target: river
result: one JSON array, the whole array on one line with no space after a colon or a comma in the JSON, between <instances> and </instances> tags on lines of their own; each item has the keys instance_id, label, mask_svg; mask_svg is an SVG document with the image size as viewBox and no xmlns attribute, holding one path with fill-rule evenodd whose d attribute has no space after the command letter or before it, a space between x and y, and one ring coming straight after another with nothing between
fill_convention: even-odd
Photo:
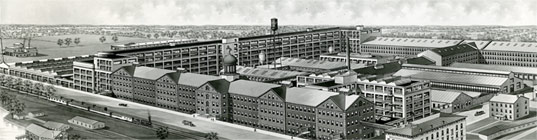
<instances>
[{"instance_id":1,"label":"river","mask_svg":"<svg viewBox=\"0 0 537 140\"><path fill-rule=\"evenodd\" d=\"M23 127L17 125L6 121L6 120L3 119L5 116L9 114L7 111L2 108L0 108L0 140L15 140L15 137L22 135L25 131Z\"/></svg>"}]
</instances>

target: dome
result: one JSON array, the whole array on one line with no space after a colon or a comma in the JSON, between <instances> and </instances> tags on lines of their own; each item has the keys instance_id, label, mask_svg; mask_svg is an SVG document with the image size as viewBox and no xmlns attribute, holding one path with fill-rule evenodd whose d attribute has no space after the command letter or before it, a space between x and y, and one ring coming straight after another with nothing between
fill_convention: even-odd
<instances>
[{"instance_id":1,"label":"dome","mask_svg":"<svg viewBox=\"0 0 537 140\"><path fill-rule=\"evenodd\" d=\"M226 55L223 60L223 62L224 64L229 66L230 65L236 65L238 60L237 59L235 56L231 55Z\"/></svg>"}]
</instances>

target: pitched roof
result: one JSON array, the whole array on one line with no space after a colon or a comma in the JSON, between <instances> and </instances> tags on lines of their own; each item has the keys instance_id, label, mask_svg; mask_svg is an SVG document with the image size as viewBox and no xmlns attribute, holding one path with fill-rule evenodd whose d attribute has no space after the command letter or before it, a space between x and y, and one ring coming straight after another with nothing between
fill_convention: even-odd
<instances>
[{"instance_id":1,"label":"pitched roof","mask_svg":"<svg viewBox=\"0 0 537 140\"><path fill-rule=\"evenodd\" d=\"M216 80L209 81L206 83L212 86L210 87L212 87L217 91L223 93L227 93L229 89L229 86L230 82L224 79L218 79Z\"/></svg>"},{"instance_id":2,"label":"pitched roof","mask_svg":"<svg viewBox=\"0 0 537 140\"><path fill-rule=\"evenodd\" d=\"M76 120L76 121L92 125L98 123L103 123L95 120L94 120L78 116L75 117L70 120Z\"/></svg>"},{"instance_id":3,"label":"pitched roof","mask_svg":"<svg viewBox=\"0 0 537 140\"><path fill-rule=\"evenodd\" d=\"M150 67L140 66L135 68L133 76L139 78L147 79L152 80L156 80L164 75L168 73L172 73L177 71L163 69Z\"/></svg>"},{"instance_id":4,"label":"pitched roof","mask_svg":"<svg viewBox=\"0 0 537 140\"><path fill-rule=\"evenodd\" d=\"M430 95L432 103L433 102L439 102L448 103L452 103L460 96L464 96L463 93L457 91L453 91L435 90L431 90L431 95Z\"/></svg>"},{"instance_id":5,"label":"pitched roof","mask_svg":"<svg viewBox=\"0 0 537 140\"><path fill-rule=\"evenodd\" d=\"M192 73L182 73L179 78L178 83L178 84L195 87L197 88L202 85L209 81L214 80L221 79L221 78L217 76L207 75Z\"/></svg>"},{"instance_id":6,"label":"pitched roof","mask_svg":"<svg viewBox=\"0 0 537 140\"><path fill-rule=\"evenodd\" d=\"M520 98L516 95L502 94L498 94L496 95L490 99L490 101L495 102L512 103L514 103Z\"/></svg>"},{"instance_id":7,"label":"pitched roof","mask_svg":"<svg viewBox=\"0 0 537 140\"><path fill-rule=\"evenodd\" d=\"M402 46L412 46L419 47L438 48L445 47L454 45L458 44L463 41L461 40L453 40L433 39L412 38L405 38L385 37L378 37L375 39L364 43L362 44L369 45L367 44L377 45L381 45Z\"/></svg>"},{"instance_id":8,"label":"pitched roof","mask_svg":"<svg viewBox=\"0 0 537 140\"><path fill-rule=\"evenodd\" d=\"M506 71L511 71L517 73L536 74L537 74L537 68L533 67L525 67L515 66L497 65L483 64L479 64L463 63L455 62L450 65L450 67L461 68L465 68L478 69L487 70Z\"/></svg>"},{"instance_id":9,"label":"pitched roof","mask_svg":"<svg viewBox=\"0 0 537 140\"><path fill-rule=\"evenodd\" d=\"M51 121L47 121L44 125L44 127L51 129L58 129L65 126L69 126L67 124L56 122Z\"/></svg>"},{"instance_id":10,"label":"pitched roof","mask_svg":"<svg viewBox=\"0 0 537 140\"><path fill-rule=\"evenodd\" d=\"M44 137L50 139L55 139L61 132L62 131L58 131L50 130L44 127L35 124L31 124L24 129L28 131L31 133L36 135L40 137Z\"/></svg>"},{"instance_id":11,"label":"pitched roof","mask_svg":"<svg viewBox=\"0 0 537 140\"><path fill-rule=\"evenodd\" d=\"M237 94L242 95L254 97L258 97L265 93L271 89L279 87L282 87L279 85L275 84L258 82L245 80L232 81L229 87L229 93ZM285 95L284 97L281 98L285 98Z\"/></svg>"},{"instance_id":12,"label":"pitched roof","mask_svg":"<svg viewBox=\"0 0 537 140\"><path fill-rule=\"evenodd\" d=\"M417 79L433 81L451 83L465 84L474 85L478 85L490 87L495 87L500 86L508 80L508 78L504 77L485 76L477 75L472 75L456 73L432 72L434 71L423 71L406 69L402 69L397 72L393 75L396 76L409 77Z\"/></svg>"},{"instance_id":13,"label":"pitched roof","mask_svg":"<svg viewBox=\"0 0 537 140\"><path fill-rule=\"evenodd\" d=\"M399 128L387 130L385 131L388 133L403 135L410 137L418 136L422 134L426 133L431 130L438 128L444 125L445 124L449 124L449 123L458 121L467 117L448 113L439 112L441 113L434 114L430 116L411 122L411 125L408 125L403 128Z\"/></svg>"},{"instance_id":14,"label":"pitched roof","mask_svg":"<svg viewBox=\"0 0 537 140\"><path fill-rule=\"evenodd\" d=\"M464 91L463 92L463 93L473 98L479 97L482 93L478 92Z\"/></svg>"},{"instance_id":15,"label":"pitched roof","mask_svg":"<svg viewBox=\"0 0 537 140\"><path fill-rule=\"evenodd\" d=\"M330 99L340 108L344 110L347 110L356 100L360 98L360 96L356 95L351 95L341 94L337 94L339 95L334 95L329 98Z\"/></svg>"},{"instance_id":16,"label":"pitched roof","mask_svg":"<svg viewBox=\"0 0 537 140\"><path fill-rule=\"evenodd\" d=\"M238 74L248 76L262 77L271 79L275 79L291 77L295 77L301 75L306 75L309 73L303 72L291 71L283 70L269 69L261 68L245 67L241 66L237 66L236 69Z\"/></svg>"},{"instance_id":17,"label":"pitched roof","mask_svg":"<svg viewBox=\"0 0 537 140\"><path fill-rule=\"evenodd\" d=\"M458 54L466 52L474 51L478 51L476 47L474 47L475 45L475 43L471 42L473 43L455 45L446 47L440 48L431 49L430 51L434 52L441 56L446 57L444 56L449 56Z\"/></svg>"},{"instance_id":18,"label":"pitched roof","mask_svg":"<svg viewBox=\"0 0 537 140\"><path fill-rule=\"evenodd\" d=\"M334 92L325 91L312 89L302 88L288 88L286 92L286 102L291 103L309 106L315 107L317 106L324 101L334 95L338 95L338 93Z\"/></svg>"},{"instance_id":19,"label":"pitched roof","mask_svg":"<svg viewBox=\"0 0 537 140\"><path fill-rule=\"evenodd\" d=\"M413 57L415 58L411 58L406 60L408 64L413 64L428 65L432 65L436 63L432 61L425 57Z\"/></svg>"},{"instance_id":20,"label":"pitched roof","mask_svg":"<svg viewBox=\"0 0 537 140\"><path fill-rule=\"evenodd\" d=\"M178 83L179 79L180 79L181 73L179 72L170 72L172 73L168 73L163 76L159 78L157 79L159 79L165 76L170 77L168 78L172 79L173 82Z\"/></svg>"},{"instance_id":21,"label":"pitched roof","mask_svg":"<svg viewBox=\"0 0 537 140\"><path fill-rule=\"evenodd\" d=\"M474 45L480 50L487 46L491 41L490 40L488 41L470 40L465 40L461 43L468 43L472 42L476 44Z\"/></svg>"},{"instance_id":22,"label":"pitched roof","mask_svg":"<svg viewBox=\"0 0 537 140\"><path fill-rule=\"evenodd\" d=\"M455 71L465 72L482 73L496 74L503 75L508 75L512 72L506 71L491 70L485 69L479 69L467 68L449 67L441 66L429 65L425 65L407 64L403 64L402 66L403 68L407 67L416 68L420 68L424 71L428 70L435 69L452 72Z\"/></svg>"},{"instance_id":23,"label":"pitched roof","mask_svg":"<svg viewBox=\"0 0 537 140\"><path fill-rule=\"evenodd\" d=\"M533 52L533 53L537 52L537 43L533 42L516 42L498 41L493 41L482 50L489 51L502 51L521 52Z\"/></svg>"}]
</instances>

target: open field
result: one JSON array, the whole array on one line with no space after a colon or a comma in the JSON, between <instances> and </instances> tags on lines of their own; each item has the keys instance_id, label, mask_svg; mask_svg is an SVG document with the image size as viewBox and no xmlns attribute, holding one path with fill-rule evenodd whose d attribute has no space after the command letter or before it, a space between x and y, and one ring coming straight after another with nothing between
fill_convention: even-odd
<instances>
[{"instance_id":1,"label":"open field","mask_svg":"<svg viewBox=\"0 0 537 140\"><path fill-rule=\"evenodd\" d=\"M65 106L43 100L36 97L23 94L13 93L15 92L5 89L0 89L4 92L11 94L17 95L17 98L26 104L26 111L34 111L39 110L45 112L46 115L41 117L37 117L38 119L46 121L55 121L68 124L67 120L76 116L80 116L104 122L106 126L104 129L92 130L86 129L75 125L71 125L72 129L67 132L78 134L84 138L93 139L156 139L155 130L149 128L119 120L89 112ZM205 134L197 132L188 132L192 134L199 136L194 138L185 135L180 132L171 131L168 139L198 139ZM31 122L36 122L31 120L22 124L28 125Z\"/></svg>"},{"instance_id":2,"label":"open field","mask_svg":"<svg viewBox=\"0 0 537 140\"><path fill-rule=\"evenodd\" d=\"M94 54L100 51L109 51L111 45L116 44L123 44L131 42L145 42L167 40L171 40L168 38L151 39L143 38L119 37L118 42L113 42L110 36L106 36L107 40L103 43L99 42L100 35L64 35L60 36L51 36L32 38L30 45L38 48L39 55L36 57L17 57L5 56L5 61L9 63L12 62L28 61L44 59L53 58L59 58L63 57L83 55ZM65 44L61 48L57 43L57 39L64 39L69 37L72 38L81 38L81 42L78 46L72 42L68 48ZM20 43L24 41L20 39L6 39L2 41L5 47L12 46L13 43Z\"/></svg>"}]
</instances>

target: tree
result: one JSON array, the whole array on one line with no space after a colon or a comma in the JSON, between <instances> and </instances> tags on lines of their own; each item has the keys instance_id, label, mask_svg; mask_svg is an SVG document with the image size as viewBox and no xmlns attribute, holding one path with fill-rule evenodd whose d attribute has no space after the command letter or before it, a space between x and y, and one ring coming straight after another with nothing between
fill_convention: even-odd
<instances>
[{"instance_id":1,"label":"tree","mask_svg":"<svg viewBox=\"0 0 537 140\"><path fill-rule=\"evenodd\" d=\"M169 134L168 129L168 127L160 127L156 129L156 133L157 137L158 138L162 140L162 139L166 139L167 138Z\"/></svg>"},{"instance_id":2,"label":"tree","mask_svg":"<svg viewBox=\"0 0 537 140\"><path fill-rule=\"evenodd\" d=\"M6 77L3 82L5 84L3 85L9 88L11 88L14 78L11 76L6 76Z\"/></svg>"},{"instance_id":3,"label":"tree","mask_svg":"<svg viewBox=\"0 0 537 140\"><path fill-rule=\"evenodd\" d=\"M145 35L148 37L146 38L151 38L152 35L150 34Z\"/></svg>"},{"instance_id":4,"label":"tree","mask_svg":"<svg viewBox=\"0 0 537 140\"><path fill-rule=\"evenodd\" d=\"M22 89L26 92L31 93L33 83L32 85L32 82L29 80L24 80L23 83L23 88L25 89Z\"/></svg>"},{"instance_id":5,"label":"tree","mask_svg":"<svg viewBox=\"0 0 537 140\"><path fill-rule=\"evenodd\" d=\"M45 97L49 98L53 96L54 96L54 95L56 91L54 87L55 86L50 85L46 85L48 86L45 86L45 94L44 92L45 96Z\"/></svg>"},{"instance_id":6,"label":"tree","mask_svg":"<svg viewBox=\"0 0 537 140\"><path fill-rule=\"evenodd\" d=\"M63 39L58 39L57 44L61 47L64 43Z\"/></svg>"},{"instance_id":7,"label":"tree","mask_svg":"<svg viewBox=\"0 0 537 140\"><path fill-rule=\"evenodd\" d=\"M65 38L64 40L66 41L64 41L67 46L68 46L72 43L72 39L70 38Z\"/></svg>"},{"instance_id":8,"label":"tree","mask_svg":"<svg viewBox=\"0 0 537 140\"><path fill-rule=\"evenodd\" d=\"M35 90L37 95L42 95L44 87L43 83L37 82L34 84L34 90Z\"/></svg>"},{"instance_id":9,"label":"tree","mask_svg":"<svg viewBox=\"0 0 537 140\"><path fill-rule=\"evenodd\" d=\"M77 46L81 41L80 38L75 38L74 41L74 42Z\"/></svg>"},{"instance_id":10,"label":"tree","mask_svg":"<svg viewBox=\"0 0 537 140\"><path fill-rule=\"evenodd\" d=\"M155 33L154 36L155 39L158 39L159 38L159 34L157 33Z\"/></svg>"},{"instance_id":11,"label":"tree","mask_svg":"<svg viewBox=\"0 0 537 140\"><path fill-rule=\"evenodd\" d=\"M13 89L19 90L22 86L21 87L22 83L22 79L21 78L17 78L12 81L12 85Z\"/></svg>"},{"instance_id":12,"label":"tree","mask_svg":"<svg viewBox=\"0 0 537 140\"><path fill-rule=\"evenodd\" d=\"M106 37L104 36L103 36L99 38L99 40L102 44L103 43L106 41Z\"/></svg>"},{"instance_id":13,"label":"tree","mask_svg":"<svg viewBox=\"0 0 537 140\"><path fill-rule=\"evenodd\" d=\"M206 134L205 138L209 140L218 140L219 139L217 135L219 134L215 132L210 132Z\"/></svg>"},{"instance_id":14,"label":"tree","mask_svg":"<svg viewBox=\"0 0 537 140\"><path fill-rule=\"evenodd\" d=\"M118 36L116 35L115 34L112 38L113 41L116 42L118 41Z\"/></svg>"},{"instance_id":15,"label":"tree","mask_svg":"<svg viewBox=\"0 0 537 140\"><path fill-rule=\"evenodd\" d=\"M67 140L79 140L83 139L80 135L76 134L70 134L67 136Z\"/></svg>"}]
</instances>

